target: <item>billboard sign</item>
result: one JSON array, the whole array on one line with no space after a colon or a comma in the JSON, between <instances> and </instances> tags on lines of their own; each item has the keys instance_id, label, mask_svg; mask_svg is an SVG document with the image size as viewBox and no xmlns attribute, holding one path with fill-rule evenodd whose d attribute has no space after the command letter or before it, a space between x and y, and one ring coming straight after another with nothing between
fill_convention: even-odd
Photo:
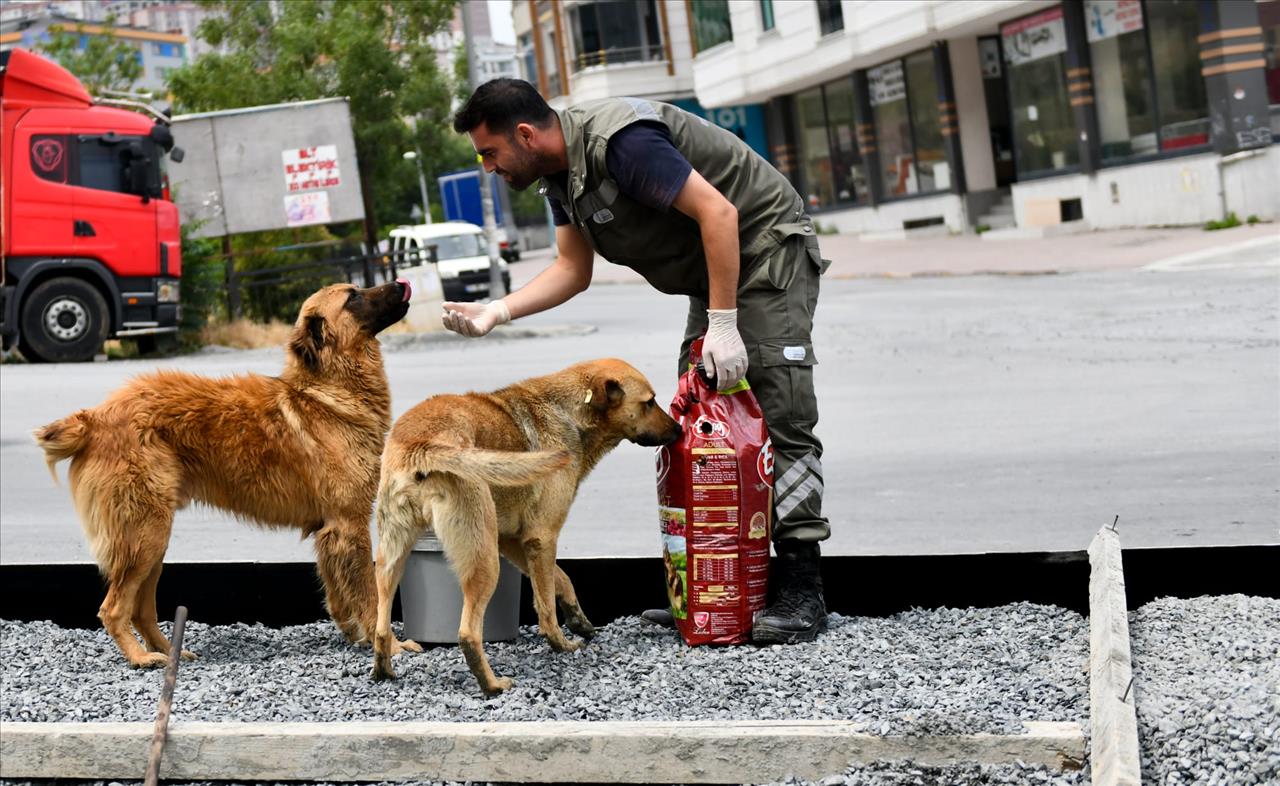
<instances>
[{"instance_id":1,"label":"billboard sign","mask_svg":"<svg viewBox=\"0 0 1280 786\"><path fill-rule=\"evenodd\" d=\"M168 170L184 224L195 226L194 237L211 237L292 227L363 220L364 210L348 104L344 97L173 117L172 130L176 143L187 152L183 163Z\"/></svg>"}]
</instances>

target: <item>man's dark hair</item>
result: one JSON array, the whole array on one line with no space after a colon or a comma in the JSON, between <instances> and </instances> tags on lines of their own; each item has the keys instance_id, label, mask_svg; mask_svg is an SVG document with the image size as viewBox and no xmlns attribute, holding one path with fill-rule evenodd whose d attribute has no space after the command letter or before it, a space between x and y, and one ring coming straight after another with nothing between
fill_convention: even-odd
<instances>
[{"instance_id":1,"label":"man's dark hair","mask_svg":"<svg viewBox=\"0 0 1280 786\"><path fill-rule=\"evenodd\" d=\"M533 86L524 80L508 78L499 78L481 84L454 116L453 129L459 133L466 133L484 124L491 133L510 135L518 123L527 123L543 129L554 119L554 112Z\"/></svg>"}]
</instances>

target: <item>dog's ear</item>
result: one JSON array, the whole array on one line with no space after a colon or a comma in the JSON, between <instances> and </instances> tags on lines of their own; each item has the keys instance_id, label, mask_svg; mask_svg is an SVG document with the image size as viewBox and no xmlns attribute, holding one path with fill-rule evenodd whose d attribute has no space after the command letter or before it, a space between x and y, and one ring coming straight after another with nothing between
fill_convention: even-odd
<instances>
[{"instance_id":1,"label":"dog's ear","mask_svg":"<svg viewBox=\"0 0 1280 786\"><path fill-rule=\"evenodd\" d=\"M625 396L622 386L616 379L599 377L592 380L586 401L592 408L599 412L604 412L621 404Z\"/></svg>"},{"instance_id":2,"label":"dog's ear","mask_svg":"<svg viewBox=\"0 0 1280 786\"><path fill-rule=\"evenodd\" d=\"M326 326L324 317L316 314L306 315L300 324L296 327L288 348L301 360L306 367L312 370L318 369L320 361L320 355L326 340Z\"/></svg>"}]
</instances>

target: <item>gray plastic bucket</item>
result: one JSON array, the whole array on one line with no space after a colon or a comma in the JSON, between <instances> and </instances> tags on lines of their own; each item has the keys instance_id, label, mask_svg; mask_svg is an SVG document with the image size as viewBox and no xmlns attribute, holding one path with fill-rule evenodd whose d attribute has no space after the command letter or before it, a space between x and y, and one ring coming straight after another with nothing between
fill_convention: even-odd
<instances>
[{"instance_id":1,"label":"gray plastic bucket","mask_svg":"<svg viewBox=\"0 0 1280 786\"><path fill-rule=\"evenodd\" d=\"M405 636L415 641L429 643L457 643L463 600L463 596L457 577L448 563L439 540L432 535L425 535L416 542L408 559L400 586L400 594ZM518 569L504 559L500 559L500 572L498 585L486 608L483 627L484 641L507 641L516 638L518 631L521 589L521 575Z\"/></svg>"}]
</instances>

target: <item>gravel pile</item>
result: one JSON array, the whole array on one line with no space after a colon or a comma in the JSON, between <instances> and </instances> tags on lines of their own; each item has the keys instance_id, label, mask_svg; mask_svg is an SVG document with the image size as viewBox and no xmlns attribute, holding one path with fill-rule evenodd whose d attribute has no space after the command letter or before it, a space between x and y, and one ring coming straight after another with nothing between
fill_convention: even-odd
<instances>
[{"instance_id":1,"label":"gravel pile","mask_svg":"<svg viewBox=\"0 0 1280 786\"><path fill-rule=\"evenodd\" d=\"M1143 780L1161 784L1280 784L1280 600L1234 595L1183 600L1163 597L1131 613L1130 631Z\"/></svg>"},{"instance_id":2,"label":"gravel pile","mask_svg":"<svg viewBox=\"0 0 1280 786\"><path fill-rule=\"evenodd\" d=\"M916 610L887 618L831 617L829 630L814 643L782 647L686 648L674 633L631 617L603 626L590 646L573 654L554 654L533 627L522 628L517 641L485 645L495 672L514 677L517 687L496 698L484 699L456 646L396 656L397 681L371 682L371 652L346 645L330 622L275 629L252 625L210 626L189 622L185 644L202 658L181 667L172 717L184 721L316 721L387 720L472 721L719 719L837 719L858 722L870 733L1018 733L1024 720L1087 722L1087 621L1065 609L1022 603L992 609ZM162 673L129 669L103 630L65 630L48 623L0 622L0 661L3 665L2 718L7 721L153 721Z\"/></svg>"}]
</instances>

